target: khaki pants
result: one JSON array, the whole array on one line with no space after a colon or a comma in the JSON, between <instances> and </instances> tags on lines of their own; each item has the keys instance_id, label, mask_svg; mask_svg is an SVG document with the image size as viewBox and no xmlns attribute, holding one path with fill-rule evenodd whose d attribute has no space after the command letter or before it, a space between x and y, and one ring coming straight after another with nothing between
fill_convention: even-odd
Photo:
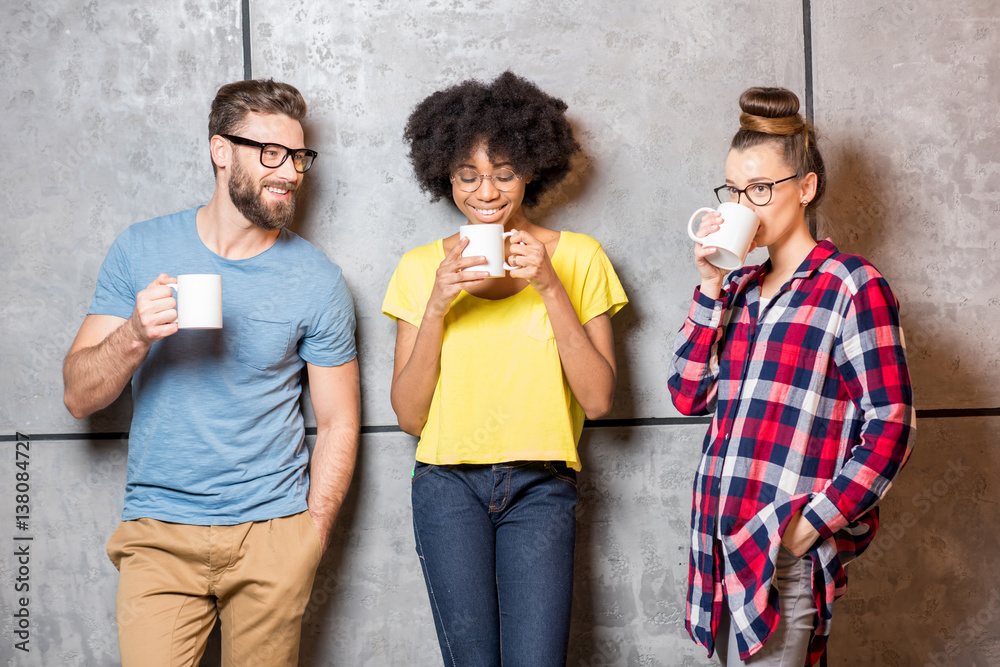
<instances>
[{"instance_id":1,"label":"khaki pants","mask_svg":"<svg viewBox=\"0 0 1000 667\"><path fill-rule=\"evenodd\" d=\"M806 662L817 613L811 585L811 561L809 557L797 558L782 545L777 556L776 568L772 584L778 590L780 615L777 627L761 649L746 661L740 659L736 636L730 614L724 609L720 623L717 640L717 653L723 667L802 667Z\"/></svg>"},{"instance_id":2,"label":"khaki pants","mask_svg":"<svg viewBox=\"0 0 1000 667\"><path fill-rule=\"evenodd\" d=\"M121 523L110 538L106 551L120 574L116 609L122 667L197 667L217 617L222 621L222 663L224 667L297 665L302 618L321 555L320 539L308 511L292 516L231 526L200 526L168 523L146 518Z\"/></svg>"}]
</instances>

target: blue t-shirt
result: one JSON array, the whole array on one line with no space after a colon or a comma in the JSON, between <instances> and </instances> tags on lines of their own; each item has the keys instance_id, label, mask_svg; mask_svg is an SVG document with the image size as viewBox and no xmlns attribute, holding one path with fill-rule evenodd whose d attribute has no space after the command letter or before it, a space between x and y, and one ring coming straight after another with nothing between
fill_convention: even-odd
<instances>
[{"instance_id":1,"label":"blue t-shirt","mask_svg":"<svg viewBox=\"0 0 1000 667\"><path fill-rule=\"evenodd\" d=\"M340 269L308 241L284 229L272 246L252 259L228 260L210 252L197 234L195 209L131 225L115 240L100 270L95 296L88 313L130 318L138 294L160 274L216 273L222 275L223 329L213 330L182 330L155 343L132 378L134 409L130 434L123 520L146 518L196 525L230 525L291 515L306 510L308 454L300 405L301 375L305 362L329 368L356 358L354 307Z\"/></svg>"}]
</instances>

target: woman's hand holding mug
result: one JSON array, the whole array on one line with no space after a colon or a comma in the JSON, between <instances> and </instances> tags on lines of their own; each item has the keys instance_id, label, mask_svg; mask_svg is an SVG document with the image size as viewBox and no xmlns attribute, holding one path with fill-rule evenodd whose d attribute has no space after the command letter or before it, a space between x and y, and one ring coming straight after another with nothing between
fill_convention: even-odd
<instances>
[{"instance_id":1,"label":"woman's hand holding mug","mask_svg":"<svg viewBox=\"0 0 1000 667\"><path fill-rule=\"evenodd\" d=\"M555 284L560 282L558 277L553 268L544 244L526 231L514 231L510 239L510 243L508 263L513 267L510 271L510 276L527 280L533 289L542 295Z\"/></svg>"},{"instance_id":2,"label":"woman's hand holding mug","mask_svg":"<svg viewBox=\"0 0 1000 667\"><path fill-rule=\"evenodd\" d=\"M749 208L733 202L719 204L718 210L707 208L697 209L688 222L688 234L697 244L694 252L695 262L702 280L701 292L713 300L719 297L726 274L742 266L748 253L756 247L754 239L759 223L756 213ZM704 213L698 229L693 228L695 220Z\"/></svg>"},{"instance_id":3,"label":"woman's hand holding mug","mask_svg":"<svg viewBox=\"0 0 1000 667\"><path fill-rule=\"evenodd\" d=\"M486 265L486 257L482 256L463 257L462 253L469 244L469 238L461 238L442 261L437 270L435 280L425 313L430 316L443 318L450 308L451 304L462 290L477 284L490 276L489 271L474 268Z\"/></svg>"}]
</instances>

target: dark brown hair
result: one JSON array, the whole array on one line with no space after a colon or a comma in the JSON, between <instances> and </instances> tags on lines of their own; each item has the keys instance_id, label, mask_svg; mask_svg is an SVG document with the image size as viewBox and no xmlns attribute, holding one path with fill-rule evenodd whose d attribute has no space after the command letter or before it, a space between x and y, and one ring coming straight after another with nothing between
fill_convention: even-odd
<instances>
[{"instance_id":1,"label":"dark brown hair","mask_svg":"<svg viewBox=\"0 0 1000 667\"><path fill-rule=\"evenodd\" d=\"M817 173L816 193L808 206L817 206L825 190L825 167L817 145L818 134L813 125L799 115L799 98L787 88L753 87L743 92L738 103L742 111L740 118L740 128L732 139L731 150L743 151L763 144L773 143L778 147L786 164L795 171L800 179L810 172Z\"/></svg>"},{"instance_id":2,"label":"dark brown hair","mask_svg":"<svg viewBox=\"0 0 1000 667\"><path fill-rule=\"evenodd\" d=\"M307 112L307 106L302 96L296 88L287 83L277 82L272 79L264 80L258 79L233 82L220 87L212 103L209 118L209 137L222 134L233 134L238 131L248 113L280 114L301 122Z\"/></svg>"}]
</instances>

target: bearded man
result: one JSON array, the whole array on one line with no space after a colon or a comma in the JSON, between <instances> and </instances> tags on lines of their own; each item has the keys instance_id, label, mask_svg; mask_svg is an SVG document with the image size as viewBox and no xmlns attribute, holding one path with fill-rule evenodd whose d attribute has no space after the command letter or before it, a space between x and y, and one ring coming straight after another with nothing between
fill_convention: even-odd
<instances>
[{"instance_id":1,"label":"bearded man","mask_svg":"<svg viewBox=\"0 0 1000 667\"><path fill-rule=\"evenodd\" d=\"M65 405L79 419L111 405L131 380L134 410L130 433L123 520L108 541L108 555L120 573L117 612L121 658L124 666L197 665L215 621L221 620L224 665L297 665L302 617L317 568L352 476L359 429L359 386L353 306L340 269L308 242L286 229L294 218L295 198L317 154L305 147L302 125L307 105L294 86L255 79L223 85L212 104L209 119L210 152L217 184L208 205L131 225L114 242L100 270L93 302L64 363ZM222 281L222 328L178 330L177 305L171 286L180 274L219 274ZM304 367L318 430L310 461L300 405Z\"/></svg>"}]
</instances>

